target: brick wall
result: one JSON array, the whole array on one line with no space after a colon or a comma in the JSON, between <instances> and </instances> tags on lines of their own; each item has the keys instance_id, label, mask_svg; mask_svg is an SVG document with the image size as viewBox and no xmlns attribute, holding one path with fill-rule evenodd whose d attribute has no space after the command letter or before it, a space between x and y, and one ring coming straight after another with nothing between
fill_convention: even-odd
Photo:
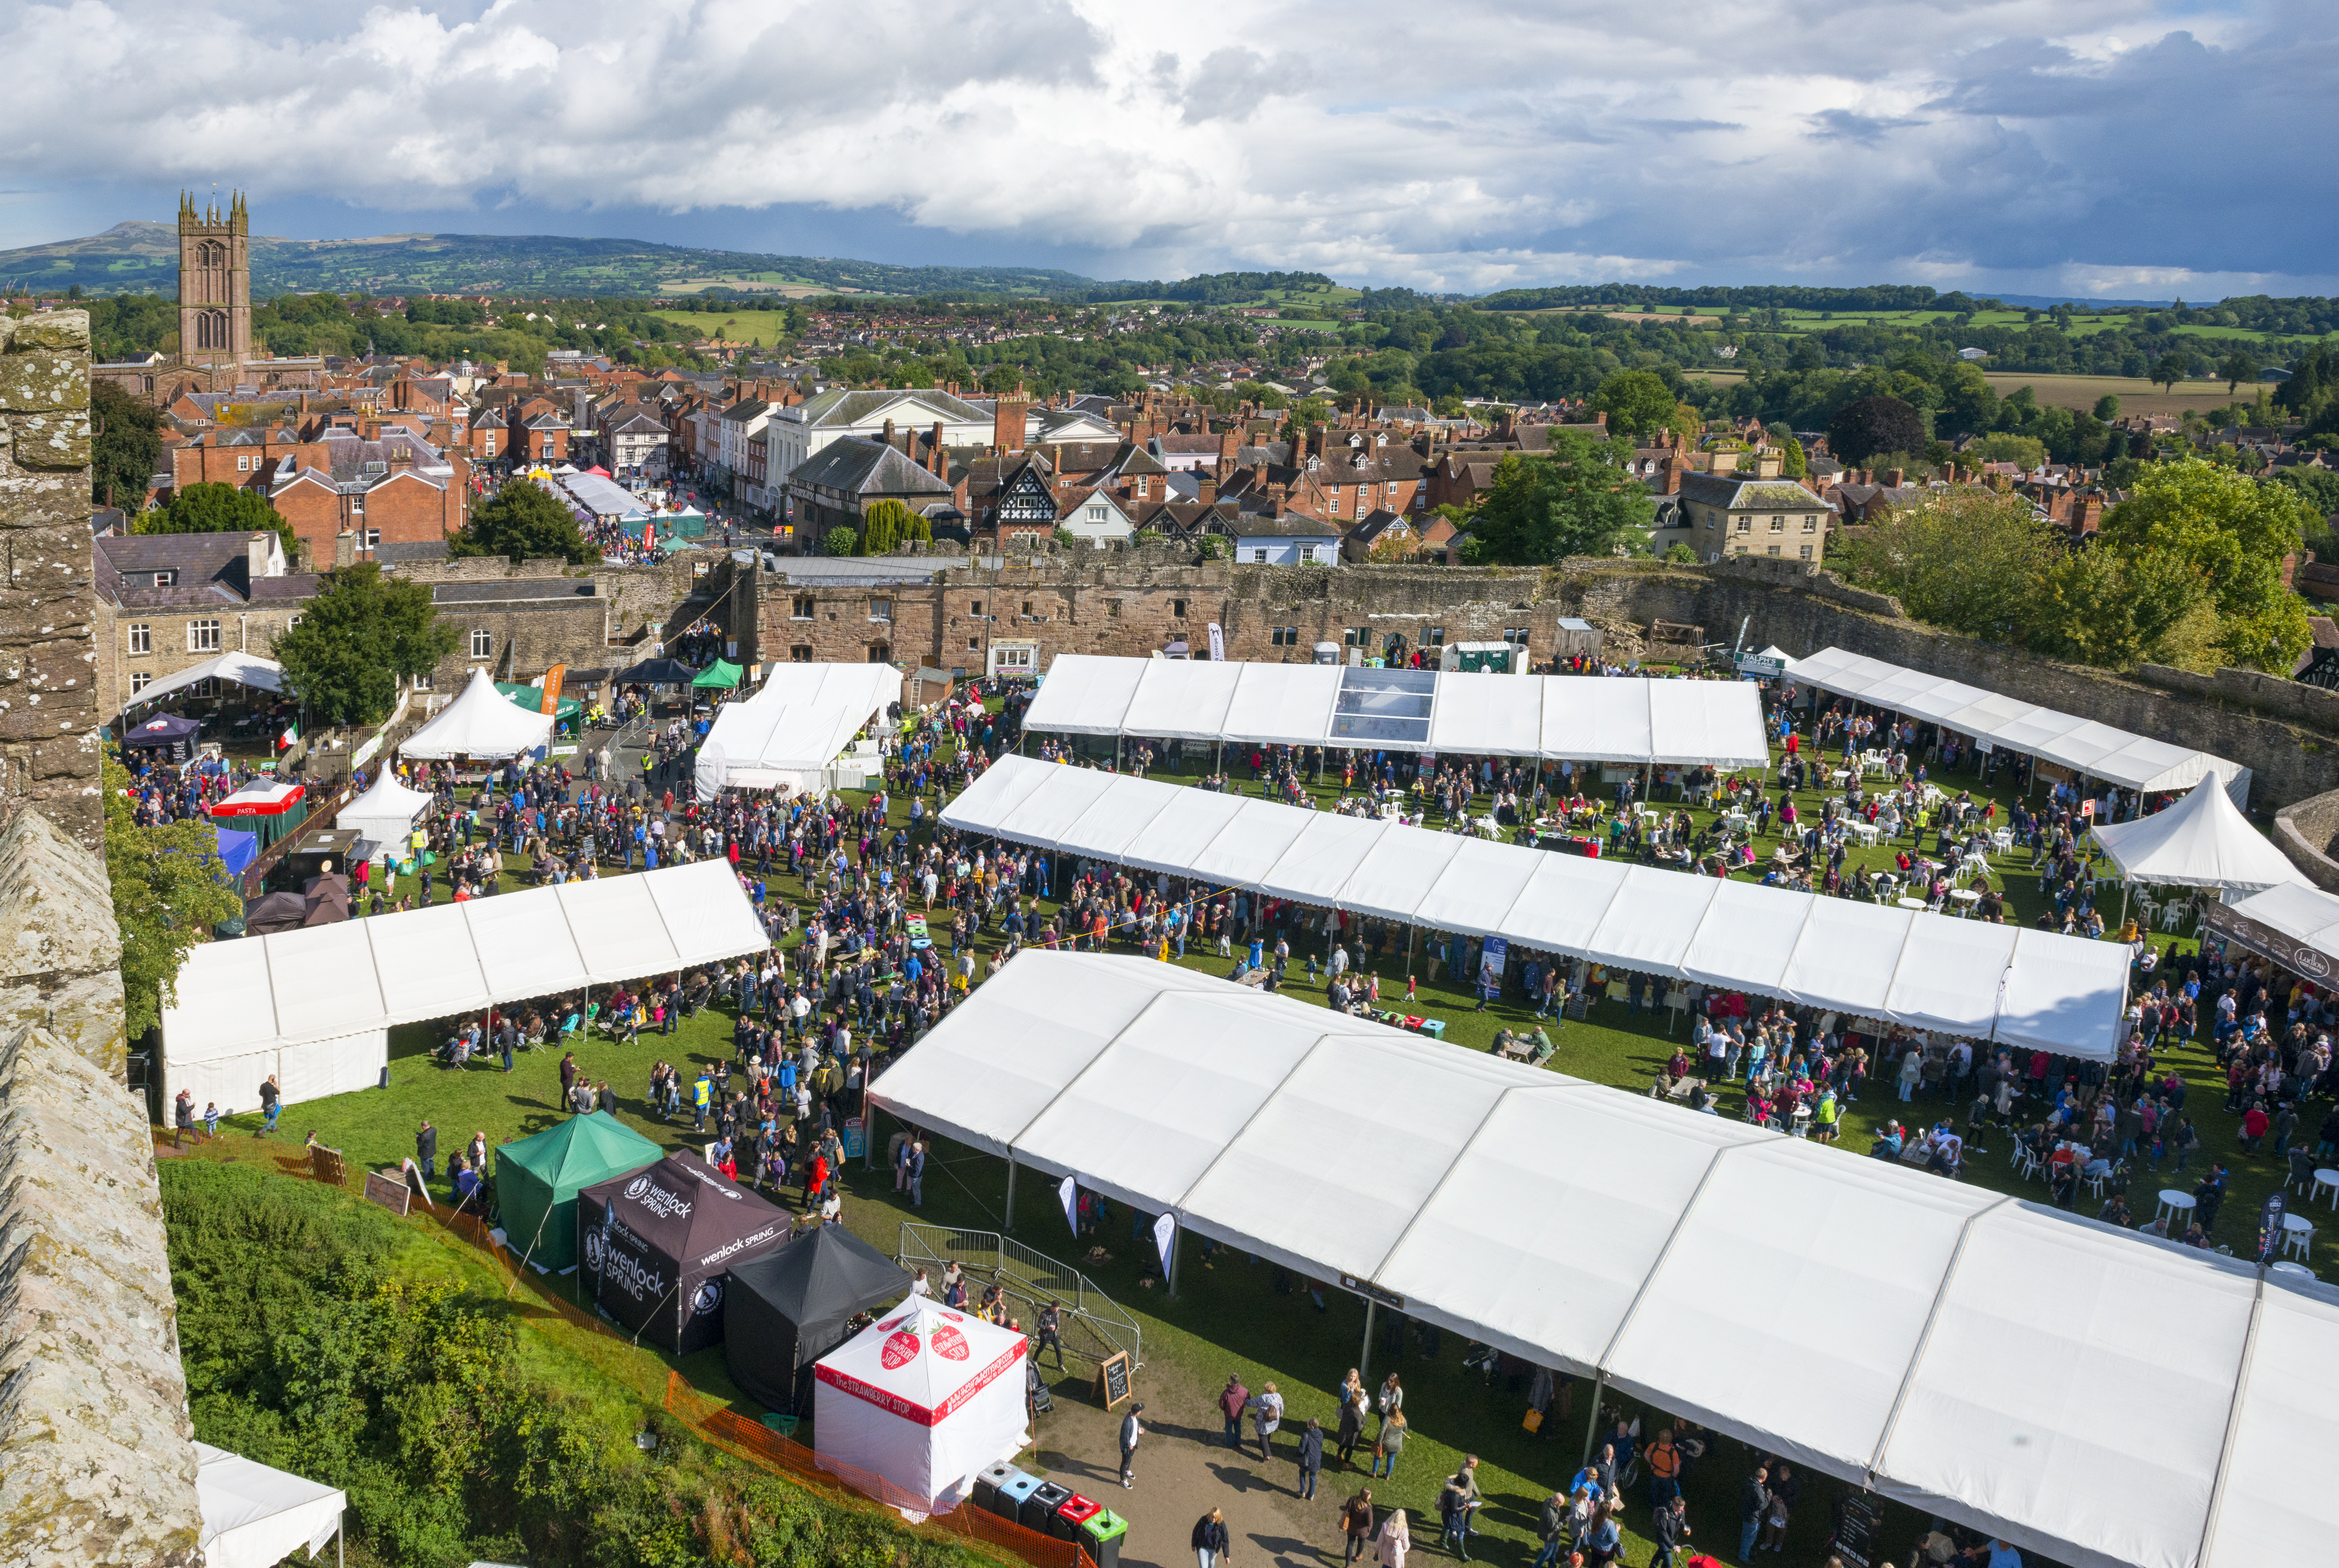
<instances>
[{"instance_id":1,"label":"brick wall","mask_svg":"<svg viewBox=\"0 0 2339 1568\"><path fill-rule=\"evenodd\" d=\"M97 777L100 742L92 642L94 595L90 532L88 314L74 310L0 321L0 553L7 576L0 590L0 827L28 804L39 805L55 823L94 849L102 842Z\"/></svg>"}]
</instances>

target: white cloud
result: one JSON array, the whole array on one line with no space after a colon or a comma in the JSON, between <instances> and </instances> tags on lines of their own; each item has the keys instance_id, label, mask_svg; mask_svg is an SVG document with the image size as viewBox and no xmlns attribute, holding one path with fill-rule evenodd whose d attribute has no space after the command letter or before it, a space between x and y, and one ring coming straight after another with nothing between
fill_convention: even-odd
<instances>
[{"instance_id":1,"label":"white cloud","mask_svg":"<svg viewBox=\"0 0 2339 1568\"><path fill-rule=\"evenodd\" d=\"M1876 281L1922 274L1970 286L2132 289L2149 277L2263 277L2270 289L2330 273L2334 174L2310 153L2339 128L2339 25L2330 12L2254 0L2175 21L2149 0L1977 0L1960 5L1752 0L1722 9L1679 1L1313 5L1047 0L1016 6L901 0L520 0L346 9L250 0L23 0L0 11L0 57L23 63L0 106L14 185L236 182L270 199L325 198L386 213L518 205L554 212L817 208L882 212L962 240L966 261L1002 242L1081 246L1120 276L1234 266L1316 266L1352 279L1463 289L1612 278Z\"/></svg>"}]
</instances>

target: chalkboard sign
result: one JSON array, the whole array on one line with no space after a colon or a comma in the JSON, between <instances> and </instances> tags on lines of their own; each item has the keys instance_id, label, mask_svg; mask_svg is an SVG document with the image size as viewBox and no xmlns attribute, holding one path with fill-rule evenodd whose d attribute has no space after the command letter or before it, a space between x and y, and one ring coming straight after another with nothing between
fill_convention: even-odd
<instances>
[{"instance_id":1,"label":"chalkboard sign","mask_svg":"<svg viewBox=\"0 0 2339 1568\"><path fill-rule=\"evenodd\" d=\"M1106 1358L1100 1364L1096 1382L1096 1395L1107 1410L1130 1397L1130 1364L1127 1353L1117 1353Z\"/></svg>"},{"instance_id":2,"label":"chalkboard sign","mask_svg":"<svg viewBox=\"0 0 2339 1568\"><path fill-rule=\"evenodd\" d=\"M1849 1568L1873 1568L1878 1560L1881 1521L1880 1509L1874 1498L1862 1493L1845 1496L1836 1531L1835 1553Z\"/></svg>"},{"instance_id":3,"label":"chalkboard sign","mask_svg":"<svg viewBox=\"0 0 2339 1568\"><path fill-rule=\"evenodd\" d=\"M363 1187L365 1198L401 1217L409 1213L411 1196L402 1172L369 1171Z\"/></svg>"}]
</instances>

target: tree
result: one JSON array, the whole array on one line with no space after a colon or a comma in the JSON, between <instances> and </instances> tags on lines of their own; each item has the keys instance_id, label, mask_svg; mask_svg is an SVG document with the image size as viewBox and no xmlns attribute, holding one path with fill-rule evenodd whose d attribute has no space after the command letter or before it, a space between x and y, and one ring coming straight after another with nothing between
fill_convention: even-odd
<instances>
[{"instance_id":1,"label":"tree","mask_svg":"<svg viewBox=\"0 0 2339 1568\"><path fill-rule=\"evenodd\" d=\"M2215 639L2216 619L2208 587L2188 566L2173 557L2132 554L2098 546L2059 555L2042 575L2027 612L2026 643L2049 656L2109 668L2130 668L2144 662L2198 665L2201 649Z\"/></svg>"},{"instance_id":2,"label":"tree","mask_svg":"<svg viewBox=\"0 0 2339 1568\"><path fill-rule=\"evenodd\" d=\"M837 528L829 531L824 537L823 547L825 554L834 557L846 557L857 554L859 536L856 531L848 528Z\"/></svg>"},{"instance_id":3,"label":"tree","mask_svg":"<svg viewBox=\"0 0 2339 1568\"><path fill-rule=\"evenodd\" d=\"M217 853L217 837L211 824L197 818L153 827L139 827L127 797L130 777L119 764L108 758L103 764L105 860L121 943L126 1032L134 1040L159 1022L161 1008L172 1000L174 980L187 952L218 923L242 914L242 899Z\"/></svg>"},{"instance_id":4,"label":"tree","mask_svg":"<svg viewBox=\"0 0 2339 1568\"><path fill-rule=\"evenodd\" d=\"M518 478L507 482L497 495L473 508L466 527L449 539L450 555L460 557L504 556L514 562L558 557L576 566L597 557L599 551L586 540L570 508L532 479Z\"/></svg>"},{"instance_id":5,"label":"tree","mask_svg":"<svg viewBox=\"0 0 2339 1568\"><path fill-rule=\"evenodd\" d=\"M1541 565L1576 556L1604 557L1623 553L1653 520L1654 502L1645 488L1623 470L1631 448L1621 438L1602 442L1578 432L1554 429L1547 454L1535 459L1513 452L1501 459L1471 533L1486 562Z\"/></svg>"},{"instance_id":6,"label":"tree","mask_svg":"<svg viewBox=\"0 0 2339 1568\"><path fill-rule=\"evenodd\" d=\"M2097 549L2112 549L2134 558L2155 557L2179 564L2209 587L2219 620L2218 646L2228 664L2286 675L2313 639L2304 603L2281 584L2281 561L2297 548L2314 514L2294 488L2259 480L2198 458L2151 465L2137 473L2130 496L2107 514Z\"/></svg>"},{"instance_id":7,"label":"tree","mask_svg":"<svg viewBox=\"0 0 2339 1568\"><path fill-rule=\"evenodd\" d=\"M864 509L862 528L854 554L863 556L881 556L892 553L908 539L914 517L906 504L897 498L886 498L871 503Z\"/></svg>"},{"instance_id":8,"label":"tree","mask_svg":"<svg viewBox=\"0 0 2339 1568\"><path fill-rule=\"evenodd\" d=\"M1843 462L1857 465L1880 451L1922 451L1928 439L1921 416L1917 409L1900 399L1887 395L1874 395L1853 399L1837 411L1829 427L1831 450Z\"/></svg>"},{"instance_id":9,"label":"tree","mask_svg":"<svg viewBox=\"0 0 2339 1568\"><path fill-rule=\"evenodd\" d=\"M2117 419L2120 413L2120 400L2117 395L2107 394L2097 399L2093 410L2094 417L2099 421L2107 425Z\"/></svg>"},{"instance_id":10,"label":"tree","mask_svg":"<svg viewBox=\"0 0 2339 1568\"><path fill-rule=\"evenodd\" d=\"M1985 436L1978 446L1979 458L1985 462L2012 462L2020 466L2026 472L2036 469L2045 462L2048 455L2044 443L2033 437L2000 431Z\"/></svg>"},{"instance_id":11,"label":"tree","mask_svg":"<svg viewBox=\"0 0 2339 1568\"><path fill-rule=\"evenodd\" d=\"M196 483L175 492L169 505L137 518L134 531L145 535L271 532L277 534L289 562L297 556L297 541L289 524L257 493L223 483Z\"/></svg>"},{"instance_id":12,"label":"tree","mask_svg":"<svg viewBox=\"0 0 2339 1568\"><path fill-rule=\"evenodd\" d=\"M1693 565L1697 563L1698 558L1695 549L1685 542L1677 541L1668 547L1662 558L1668 563Z\"/></svg>"},{"instance_id":13,"label":"tree","mask_svg":"<svg viewBox=\"0 0 2339 1568\"><path fill-rule=\"evenodd\" d=\"M1648 370L1620 370L1604 379L1592 399L1592 407L1607 414L1607 427L1612 435L1638 439L1670 427L1679 402L1661 376Z\"/></svg>"},{"instance_id":14,"label":"tree","mask_svg":"<svg viewBox=\"0 0 2339 1568\"><path fill-rule=\"evenodd\" d=\"M2184 380L2193 374L2197 363L2196 356L2187 350L2174 350L2161 356L2153 365L2150 379L2154 383L2162 385L2172 393L2176 381Z\"/></svg>"},{"instance_id":15,"label":"tree","mask_svg":"<svg viewBox=\"0 0 2339 1568\"><path fill-rule=\"evenodd\" d=\"M160 410L126 392L115 382L100 380L92 382L92 500L98 505L118 508L133 515L143 510L152 478L164 465L160 432Z\"/></svg>"},{"instance_id":16,"label":"tree","mask_svg":"<svg viewBox=\"0 0 2339 1568\"><path fill-rule=\"evenodd\" d=\"M2057 554L2054 526L2036 518L2027 499L1981 490L1951 488L1897 508L1829 551L1829 564L1858 586L1894 595L1915 618L1973 636L2003 639L2016 635L2041 576Z\"/></svg>"},{"instance_id":17,"label":"tree","mask_svg":"<svg viewBox=\"0 0 2339 1568\"><path fill-rule=\"evenodd\" d=\"M1790 436L1785 439L1782 448L1782 477L1792 479L1802 479L1808 476L1808 459L1803 448L1799 440Z\"/></svg>"},{"instance_id":18,"label":"tree","mask_svg":"<svg viewBox=\"0 0 2339 1568\"><path fill-rule=\"evenodd\" d=\"M2256 380L2263 368L2255 349L2245 343L2237 343L2219 362L2216 374L2227 381L2230 397L2240 382Z\"/></svg>"},{"instance_id":19,"label":"tree","mask_svg":"<svg viewBox=\"0 0 2339 1568\"><path fill-rule=\"evenodd\" d=\"M458 631L438 617L429 586L383 575L377 563L364 562L327 572L299 625L277 637L272 653L284 668L284 679L313 723L369 725L387 716L395 703L397 682L430 673L457 646Z\"/></svg>"}]
</instances>

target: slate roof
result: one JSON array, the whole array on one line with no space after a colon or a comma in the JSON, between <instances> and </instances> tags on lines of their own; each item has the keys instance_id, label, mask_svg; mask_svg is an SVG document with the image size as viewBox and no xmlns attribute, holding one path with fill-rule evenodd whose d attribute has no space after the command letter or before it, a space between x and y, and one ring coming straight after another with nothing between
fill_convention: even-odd
<instances>
[{"instance_id":1,"label":"slate roof","mask_svg":"<svg viewBox=\"0 0 2339 1568\"><path fill-rule=\"evenodd\" d=\"M1735 475L1719 476L1693 471L1683 474L1680 492L1683 499L1733 510L1771 508L1782 511L1791 509L1817 510L1826 505L1812 492L1794 481L1778 478L1762 479Z\"/></svg>"},{"instance_id":2,"label":"slate roof","mask_svg":"<svg viewBox=\"0 0 2339 1568\"><path fill-rule=\"evenodd\" d=\"M107 535L93 540L95 586L105 598L126 608L185 609L247 602L250 586L246 551L251 534ZM166 587L153 587L152 575L163 569L176 574L175 583Z\"/></svg>"},{"instance_id":3,"label":"slate roof","mask_svg":"<svg viewBox=\"0 0 2339 1568\"><path fill-rule=\"evenodd\" d=\"M831 442L794 468L788 477L789 485L824 488L856 496L952 495L952 486L906 459L896 448L880 441L849 438Z\"/></svg>"},{"instance_id":4,"label":"slate roof","mask_svg":"<svg viewBox=\"0 0 2339 1568\"><path fill-rule=\"evenodd\" d=\"M923 406L952 422L981 422L992 418L991 413L949 393L930 390L890 390L854 391L836 388L810 398L796 410L804 425L814 427L851 425L882 414L903 402ZM907 421L897 419L897 422L931 423L931 419Z\"/></svg>"}]
</instances>

